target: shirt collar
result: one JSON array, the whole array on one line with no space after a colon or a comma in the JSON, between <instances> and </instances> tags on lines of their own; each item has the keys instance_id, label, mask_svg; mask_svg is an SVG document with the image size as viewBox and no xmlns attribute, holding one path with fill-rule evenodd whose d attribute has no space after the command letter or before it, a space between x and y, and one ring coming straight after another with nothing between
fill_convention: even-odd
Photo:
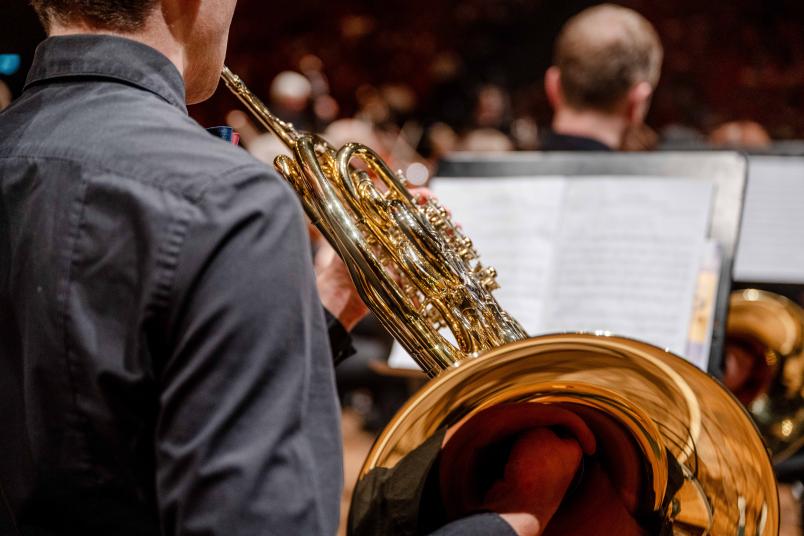
<instances>
[{"instance_id":1,"label":"shirt collar","mask_svg":"<svg viewBox=\"0 0 804 536\"><path fill-rule=\"evenodd\" d=\"M61 78L95 78L117 80L151 92L187 113L184 82L178 70L170 60L158 51L144 44L121 37L106 35L87 34L51 37L42 42L37 48L32 66L26 81L26 87L31 85Z\"/></svg>"}]
</instances>

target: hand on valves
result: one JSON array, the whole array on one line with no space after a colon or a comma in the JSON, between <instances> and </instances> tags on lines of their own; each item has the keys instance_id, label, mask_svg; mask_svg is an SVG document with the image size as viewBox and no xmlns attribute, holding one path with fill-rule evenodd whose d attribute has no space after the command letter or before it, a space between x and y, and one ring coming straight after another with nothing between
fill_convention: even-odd
<instances>
[{"instance_id":1,"label":"hand on valves","mask_svg":"<svg viewBox=\"0 0 804 536\"><path fill-rule=\"evenodd\" d=\"M358 322L368 314L368 309L361 299L352 281L347 267L332 247L324 240L315 257L316 282L322 305L336 318L347 331L351 331Z\"/></svg>"},{"instance_id":2,"label":"hand on valves","mask_svg":"<svg viewBox=\"0 0 804 536\"><path fill-rule=\"evenodd\" d=\"M357 323L367 315L368 309L362 301L352 281L347 267L331 245L318 234L318 240L321 244L315 256L315 268L317 288L323 305L331 314L337 318L347 331L351 331ZM420 187L409 189L417 204L424 204L433 194L426 188Z\"/></svg>"}]
</instances>

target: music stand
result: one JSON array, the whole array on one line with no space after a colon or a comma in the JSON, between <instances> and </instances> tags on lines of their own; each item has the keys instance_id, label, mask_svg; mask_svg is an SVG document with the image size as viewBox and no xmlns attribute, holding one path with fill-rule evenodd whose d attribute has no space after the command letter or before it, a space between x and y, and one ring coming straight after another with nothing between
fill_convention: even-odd
<instances>
[{"instance_id":1,"label":"music stand","mask_svg":"<svg viewBox=\"0 0 804 536\"><path fill-rule=\"evenodd\" d=\"M779 140L772 142L772 144L766 148L752 149L747 150L749 155L781 156L804 156L804 140L798 139L792 140Z\"/></svg>"},{"instance_id":2,"label":"music stand","mask_svg":"<svg viewBox=\"0 0 804 536\"><path fill-rule=\"evenodd\" d=\"M721 271L714 314L709 361L709 372L718 377L723 377L721 369L734 254L738 238L747 170L746 158L739 153L732 152L590 153L568 152L523 152L493 154L457 153L446 158L440 163L436 176L462 178L519 177L569 177L608 176L613 178L680 177L711 181L715 188L708 238L715 240L720 246L722 254Z\"/></svg>"},{"instance_id":3,"label":"music stand","mask_svg":"<svg viewBox=\"0 0 804 536\"><path fill-rule=\"evenodd\" d=\"M740 241L737 250L734 273L735 286L743 288L759 288L781 294L801 303L804 296L804 229L801 216L804 191L804 152L801 157L789 156L749 155L748 176Z\"/></svg>"}]
</instances>

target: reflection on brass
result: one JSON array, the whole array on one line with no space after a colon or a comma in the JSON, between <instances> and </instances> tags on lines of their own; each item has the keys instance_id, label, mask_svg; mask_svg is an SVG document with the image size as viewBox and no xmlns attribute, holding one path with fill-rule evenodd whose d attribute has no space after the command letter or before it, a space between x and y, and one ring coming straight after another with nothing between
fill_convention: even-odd
<instances>
[{"instance_id":1,"label":"reflection on brass","mask_svg":"<svg viewBox=\"0 0 804 536\"><path fill-rule=\"evenodd\" d=\"M781 461L794 454L804 445L804 312L798 305L783 297L769 292L753 289L732 292L727 327L727 370L726 383L734 389L740 399L747 406L773 454L774 462ZM739 367L737 353L742 350L753 362L754 377L744 379L735 386L730 385L729 365Z\"/></svg>"},{"instance_id":2,"label":"reflection on brass","mask_svg":"<svg viewBox=\"0 0 804 536\"><path fill-rule=\"evenodd\" d=\"M264 126L275 133L290 149L294 158L278 156L274 164L297 192L308 215L344 259L363 300L432 379L400 410L375 443L362 469L362 477L377 467L390 468L440 430L493 405L511 402L576 405L602 411L629 432L647 470L639 510L653 513L672 534L696 534L769 536L778 534L778 498L770 460L759 435L746 411L721 385L685 361L648 344L612 336L569 334L529 338L519 324L498 305L491 292L496 286L493 269L481 267L471 243L451 221L446 210L431 199L419 205L407 191L400 173L394 173L369 147L351 143L337 150L316 135L301 133L274 115L226 68L221 76L228 87ZM456 344L441 334L449 330Z\"/></svg>"},{"instance_id":3,"label":"reflection on brass","mask_svg":"<svg viewBox=\"0 0 804 536\"><path fill-rule=\"evenodd\" d=\"M396 462L442 427L447 427L493 404L528 401L550 404L568 401L604 409L631 432L650 470L650 483L644 488L643 497L654 508L667 503L663 514L675 534L701 534L728 535L741 534L772 535L778 534L778 505L774 475L762 441L745 410L723 386L687 362L653 346L625 338L578 334L541 336L500 347L432 380L400 410L375 444L363 468L363 475L376 467L393 467ZM668 452L681 467L687 480L673 497L666 497L668 469L664 454Z\"/></svg>"},{"instance_id":4,"label":"reflection on brass","mask_svg":"<svg viewBox=\"0 0 804 536\"><path fill-rule=\"evenodd\" d=\"M670 507L674 524L680 527L684 526L687 533L702 533L704 528L713 527L713 515L712 508L699 481L692 478L686 478L684 482L673 498Z\"/></svg>"}]
</instances>

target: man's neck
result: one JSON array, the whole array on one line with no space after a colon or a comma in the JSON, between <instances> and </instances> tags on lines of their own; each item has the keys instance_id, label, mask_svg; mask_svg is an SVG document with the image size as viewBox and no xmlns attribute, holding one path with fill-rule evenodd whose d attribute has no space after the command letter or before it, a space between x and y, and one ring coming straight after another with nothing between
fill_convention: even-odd
<instances>
[{"instance_id":1,"label":"man's neck","mask_svg":"<svg viewBox=\"0 0 804 536\"><path fill-rule=\"evenodd\" d=\"M185 75L185 57L183 47L172 35L164 20L155 15L146 24L143 30L131 33L121 33L95 29L85 25L77 24L64 26L55 24L50 27L49 36L61 36L83 34L108 35L122 37L142 43L155 49L168 58L176 67L184 79Z\"/></svg>"},{"instance_id":2,"label":"man's neck","mask_svg":"<svg viewBox=\"0 0 804 536\"><path fill-rule=\"evenodd\" d=\"M568 108L563 108L556 111L553 119L552 126L553 131L559 134L589 138L598 141L615 150L620 147L627 124L623 118L592 111L579 111Z\"/></svg>"}]
</instances>

